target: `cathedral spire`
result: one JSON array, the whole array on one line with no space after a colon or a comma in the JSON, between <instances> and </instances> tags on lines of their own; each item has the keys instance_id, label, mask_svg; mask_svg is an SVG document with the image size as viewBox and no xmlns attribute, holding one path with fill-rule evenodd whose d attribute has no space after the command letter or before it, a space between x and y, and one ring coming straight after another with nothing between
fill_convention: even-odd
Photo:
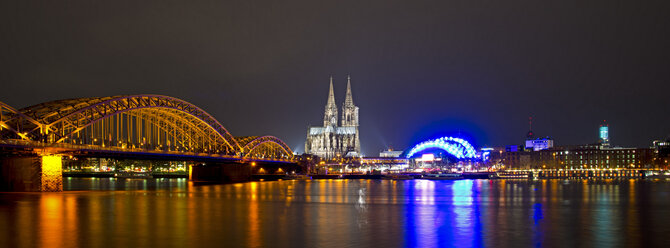
<instances>
[{"instance_id":1,"label":"cathedral spire","mask_svg":"<svg viewBox=\"0 0 670 248\"><path fill-rule=\"evenodd\" d=\"M354 106L353 100L350 80L351 78L348 74L347 79L347 89L346 94L345 101L342 107L342 121L341 119L342 126L347 126L352 127L350 126L358 127L358 107Z\"/></svg>"},{"instance_id":2,"label":"cathedral spire","mask_svg":"<svg viewBox=\"0 0 670 248\"><path fill-rule=\"evenodd\" d=\"M331 75L330 78L330 83L329 94L327 103L325 107L324 120L324 126L337 125L337 107L335 102L333 84L333 79Z\"/></svg>"},{"instance_id":3,"label":"cathedral spire","mask_svg":"<svg viewBox=\"0 0 670 248\"><path fill-rule=\"evenodd\" d=\"M353 103L352 91L351 93L350 75L348 75L347 78L347 85L346 96L344 105L347 106L351 106L355 105Z\"/></svg>"},{"instance_id":4,"label":"cathedral spire","mask_svg":"<svg viewBox=\"0 0 670 248\"><path fill-rule=\"evenodd\" d=\"M335 106L334 92L333 83L333 78L334 77L330 76L330 84L329 95L327 103L326 108L328 108L332 105Z\"/></svg>"}]
</instances>

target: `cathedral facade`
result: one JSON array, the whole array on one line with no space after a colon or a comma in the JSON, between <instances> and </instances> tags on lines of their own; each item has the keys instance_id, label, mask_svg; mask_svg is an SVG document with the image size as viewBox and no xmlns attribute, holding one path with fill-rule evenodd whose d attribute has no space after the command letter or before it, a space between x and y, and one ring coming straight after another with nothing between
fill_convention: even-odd
<instances>
[{"instance_id":1,"label":"cathedral facade","mask_svg":"<svg viewBox=\"0 0 670 248\"><path fill-rule=\"evenodd\" d=\"M359 108L354 105L351 90L350 77L347 77L347 87L345 101L342 107L342 111L340 123L338 127L338 110L335 102L332 77L331 76L329 94L324 115L323 126L315 127L309 127L305 144L305 153L312 154L326 159L330 159L338 156L347 157L355 157L360 155L359 124Z\"/></svg>"}]
</instances>

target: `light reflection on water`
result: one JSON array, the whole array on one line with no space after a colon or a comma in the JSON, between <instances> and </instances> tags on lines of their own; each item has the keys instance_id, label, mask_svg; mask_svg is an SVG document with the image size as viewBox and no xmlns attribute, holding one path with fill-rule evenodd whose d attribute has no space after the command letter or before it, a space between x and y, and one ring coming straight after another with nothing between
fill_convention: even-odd
<instances>
[{"instance_id":1,"label":"light reflection on water","mask_svg":"<svg viewBox=\"0 0 670 248\"><path fill-rule=\"evenodd\" d=\"M293 247L297 246L320 247L382 246L391 247L573 246L665 246L670 239L670 182L645 180L605 181L575 181L553 180L528 181L512 180L400 181L378 180L331 180L256 182L220 185L194 185L184 179L117 180L113 179L66 178L63 193L0 193L0 239L7 247L89 247L202 246Z\"/></svg>"}]
</instances>

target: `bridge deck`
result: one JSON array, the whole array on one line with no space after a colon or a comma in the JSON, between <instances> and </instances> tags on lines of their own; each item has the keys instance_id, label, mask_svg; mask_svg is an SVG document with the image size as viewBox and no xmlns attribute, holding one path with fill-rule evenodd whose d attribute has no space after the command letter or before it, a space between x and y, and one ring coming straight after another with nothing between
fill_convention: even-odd
<instances>
[{"instance_id":1,"label":"bridge deck","mask_svg":"<svg viewBox=\"0 0 670 248\"><path fill-rule=\"evenodd\" d=\"M66 156L91 157L120 158L131 158L136 159L159 160L188 161L207 162L221 162L252 161L278 163L295 163L295 161L288 159L275 159L253 158L221 154L216 154L153 150L149 150L137 148L104 147L92 145L76 145L59 143L53 144L30 141L18 140L0 140L0 148L6 151L27 153L41 153L58 154Z\"/></svg>"}]
</instances>

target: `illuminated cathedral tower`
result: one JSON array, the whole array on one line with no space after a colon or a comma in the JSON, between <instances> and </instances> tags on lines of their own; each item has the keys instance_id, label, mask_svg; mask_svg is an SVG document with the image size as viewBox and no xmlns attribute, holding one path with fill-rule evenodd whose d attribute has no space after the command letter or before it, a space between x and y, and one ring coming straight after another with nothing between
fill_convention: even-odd
<instances>
[{"instance_id":1,"label":"illuminated cathedral tower","mask_svg":"<svg viewBox=\"0 0 670 248\"><path fill-rule=\"evenodd\" d=\"M358 107L354 105L351 89L350 78L348 75L347 80L347 88L345 101L342 107L342 114L341 125L338 127L338 112L335 102L332 76L330 79L330 86L328 98L324 113L324 121L322 127L309 127L305 147L305 152L309 154L313 154L323 158L330 159L339 156L347 157L359 156L360 152L360 144L358 128L359 122Z\"/></svg>"},{"instance_id":2,"label":"illuminated cathedral tower","mask_svg":"<svg viewBox=\"0 0 670 248\"><path fill-rule=\"evenodd\" d=\"M342 107L342 115L341 126L337 130L341 130L343 135L342 140L341 150L346 152L347 154L356 156L360 154L360 142L358 133L359 133L358 127L359 125L358 119L359 115L359 108L354 105L351 88L350 77L351 76L347 76L347 87L345 101Z\"/></svg>"},{"instance_id":3,"label":"illuminated cathedral tower","mask_svg":"<svg viewBox=\"0 0 670 248\"><path fill-rule=\"evenodd\" d=\"M353 99L351 90L350 75L347 78L347 85L346 96L345 101L342 107L342 115L341 126L346 127L350 126L353 127L358 127L358 112L359 108L353 104Z\"/></svg>"},{"instance_id":4,"label":"illuminated cathedral tower","mask_svg":"<svg viewBox=\"0 0 670 248\"><path fill-rule=\"evenodd\" d=\"M327 102L325 109L324 120L324 127L333 126L337 127L337 117L338 113L336 104L335 103L333 86L332 77L331 75L330 80L330 87L329 94Z\"/></svg>"}]
</instances>

